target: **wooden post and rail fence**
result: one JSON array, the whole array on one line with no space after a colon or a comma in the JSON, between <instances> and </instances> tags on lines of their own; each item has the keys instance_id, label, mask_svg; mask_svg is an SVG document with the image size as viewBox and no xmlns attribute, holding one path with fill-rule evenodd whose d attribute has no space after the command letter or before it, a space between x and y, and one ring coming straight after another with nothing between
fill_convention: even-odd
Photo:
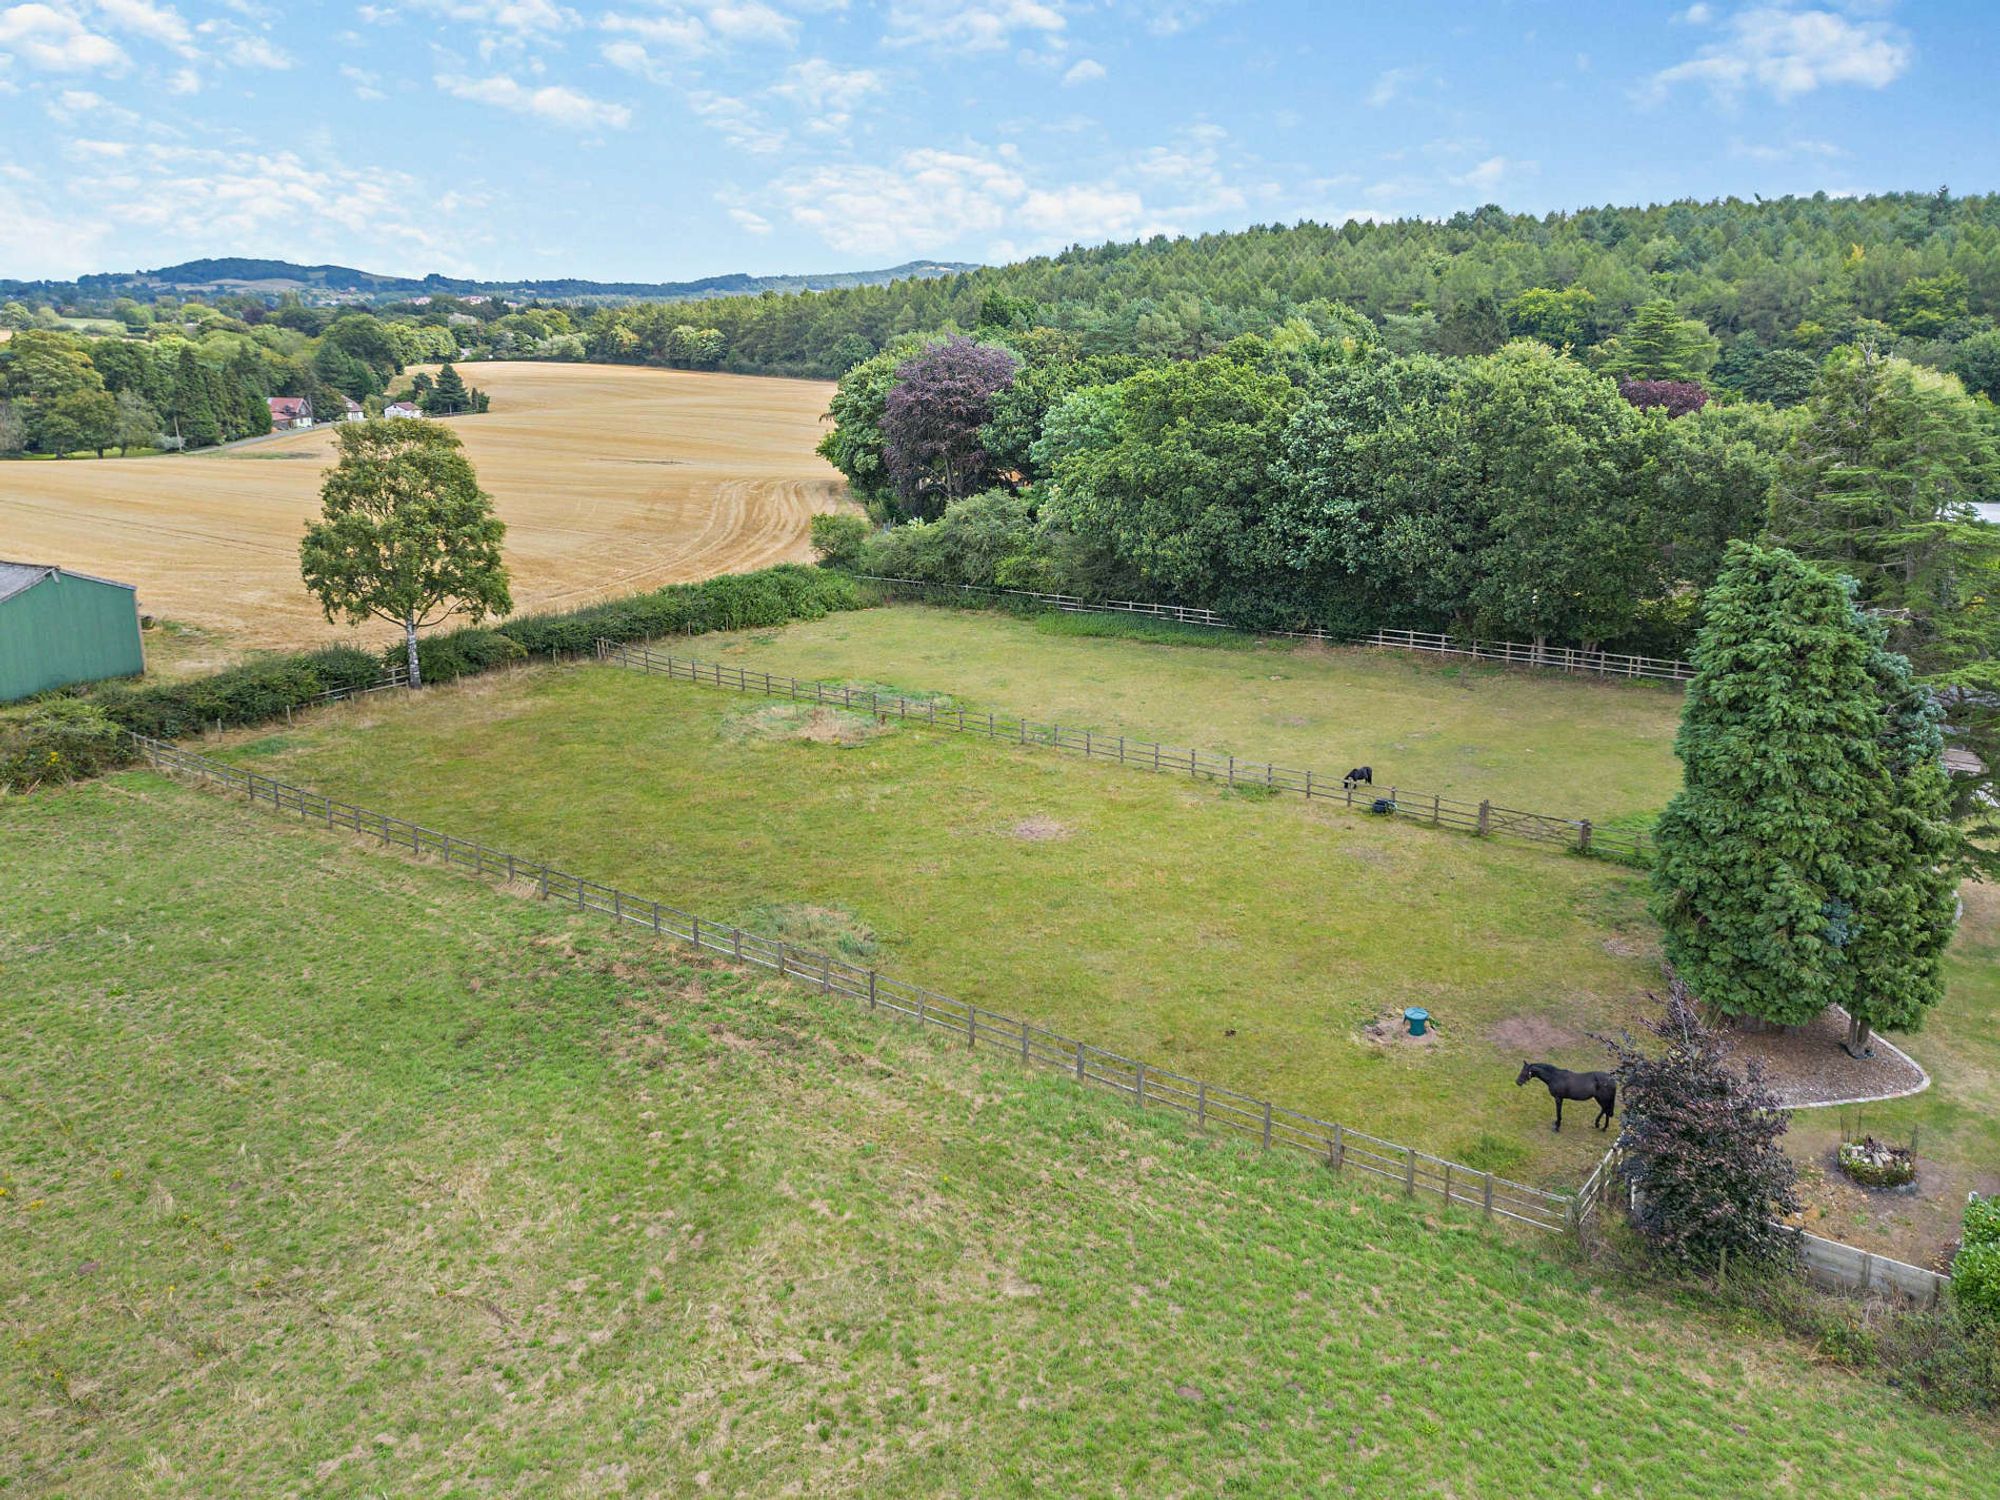
<instances>
[{"instance_id":1,"label":"wooden post and rail fence","mask_svg":"<svg viewBox=\"0 0 2000 1500\"><path fill-rule=\"evenodd\" d=\"M1235 787L1268 789L1490 837L1510 837L1635 864L1650 863L1654 844L1648 831L1605 828L1586 818L1565 818L1395 786L1349 785L1337 774L1283 767L1232 756L1006 715L940 707L933 701L679 657L641 646L599 640L596 651L601 661L679 681L833 708L1026 746L1050 748L1145 771L1182 774Z\"/></svg>"},{"instance_id":2,"label":"wooden post and rail fence","mask_svg":"<svg viewBox=\"0 0 2000 1500\"><path fill-rule=\"evenodd\" d=\"M535 859L357 806L129 731L136 756L156 769L243 793L249 803L441 861L449 867L530 887L538 898L594 913L743 965L770 969L782 980L965 1040L968 1050L998 1053L1026 1068L1042 1068L1130 1100L1139 1108L1163 1109L1191 1120L1196 1129L1244 1136L1266 1150L1288 1148L1409 1198L1432 1197L1486 1218L1587 1239L1618 1183L1619 1146L1614 1145L1574 1194L1533 1187L1248 1094L1110 1052L1016 1017L952 997L823 951L792 944L585 879ZM1898 1297L1922 1307L1939 1303L1948 1279L1922 1268L1794 1229L1807 1277L1835 1289Z\"/></svg>"},{"instance_id":3,"label":"wooden post and rail fence","mask_svg":"<svg viewBox=\"0 0 2000 1500\"><path fill-rule=\"evenodd\" d=\"M1694 676L1694 665L1684 660L1541 643L1498 640L1425 631L1385 629L1343 634L1317 628L1306 630L1264 629L1240 625L1209 608L1138 601L1089 599L1081 596L960 584L946 584L858 573L856 577L888 594L955 598L968 602L981 598L1073 614L1091 613L1114 614L1205 628L1237 631L1266 637L1312 641L1332 645L1374 647L1455 656L1503 665L1625 678L1686 682Z\"/></svg>"},{"instance_id":4,"label":"wooden post and rail fence","mask_svg":"<svg viewBox=\"0 0 2000 1500\"><path fill-rule=\"evenodd\" d=\"M156 769L210 782L262 806L332 830L349 831L474 874L529 885L540 898L612 919L738 963L772 970L780 979L961 1039L968 1050L999 1054L1026 1067L1046 1069L1130 1100L1136 1107L1179 1113L1201 1130L1245 1136L1265 1149L1291 1149L1410 1197L1430 1197L1473 1210L1484 1218L1560 1233L1572 1227L1572 1197L1517 1182L1230 1088L1127 1057L821 951L792 944L586 879L540 861L341 801L135 733L129 737L139 757Z\"/></svg>"}]
</instances>

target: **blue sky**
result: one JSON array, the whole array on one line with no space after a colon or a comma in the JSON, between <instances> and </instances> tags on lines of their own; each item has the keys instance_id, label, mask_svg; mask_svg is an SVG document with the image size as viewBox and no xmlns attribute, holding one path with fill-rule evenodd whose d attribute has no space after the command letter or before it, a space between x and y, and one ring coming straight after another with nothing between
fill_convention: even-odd
<instances>
[{"instance_id":1,"label":"blue sky","mask_svg":"<svg viewBox=\"0 0 2000 1500\"><path fill-rule=\"evenodd\" d=\"M1652 5L1610 0L1400 0L1395 5L1234 0L633 0L597 7L552 0L422 0L351 6L150 0L0 0L0 276L64 276L230 254L336 261L391 272L648 279L880 266L919 256L996 261L1082 242L1316 218L1435 216L1490 201L1528 211L1674 197L2000 186L1997 0L1860 0Z\"/></svg>"}]
</instances>

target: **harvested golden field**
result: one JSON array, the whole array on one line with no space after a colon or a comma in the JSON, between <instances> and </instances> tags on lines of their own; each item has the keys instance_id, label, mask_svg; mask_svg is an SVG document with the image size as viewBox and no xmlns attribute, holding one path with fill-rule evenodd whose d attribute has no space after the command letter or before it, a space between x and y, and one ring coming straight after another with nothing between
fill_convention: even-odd
<instances>
[{"instance_id":1,"label":"harvested golden field","mask_svg":"<svg viewBox=\"0 0 2000 1500\"><path fill-rule=\"evenodd\" d=\"M809 517L848 505L840 476L813 452L831 383L627 367L516 362L468 365L467 378L494 397L491 413L452 421L508 528L506 548L517 610L571 606L594 598L808 558ZM233 645L269 647L384 634L383 626L354 633L329 625L298 579L297 544L333 448L332 429L322 427L202 453L113 460L25 461L0 466L0 555L50 563L138 584L141 610L222 633Z\"/></svg>"}]
</instances>

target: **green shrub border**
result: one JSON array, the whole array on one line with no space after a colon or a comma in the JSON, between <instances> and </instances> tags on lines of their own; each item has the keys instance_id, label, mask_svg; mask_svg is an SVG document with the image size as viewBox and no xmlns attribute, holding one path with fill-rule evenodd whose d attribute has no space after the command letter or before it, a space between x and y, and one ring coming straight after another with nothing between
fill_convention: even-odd
<instances>
[{"instance_id":1,"label":"green shrub border","mask_svg":"<svg viewBox=\"0 0 2000 1500\"><path fill-rule=\"evenodd\" d=\"M788 563L756 572L721 576L582 606L575 610L529 614L491 626L467 627L419 639L419 666L425 684L444 683L530 658L572 656L589 651L600 637L620 642L783 624L866 607L873 601L852 578L830 570ZM158 685L130 680L100 684L52 701L81 702L116 728L170 741L211 728L255 725L326 699L379 685L387 668L402 666L406 650L400 642L378 653L342 645L266 658L205 677ZM81 760L71 751L80 725L76 713L51 716L32 704L28 712L0 725L0 786L18 790L100 772L128 759L124 752Z\"/></svg>"}]
</instances>

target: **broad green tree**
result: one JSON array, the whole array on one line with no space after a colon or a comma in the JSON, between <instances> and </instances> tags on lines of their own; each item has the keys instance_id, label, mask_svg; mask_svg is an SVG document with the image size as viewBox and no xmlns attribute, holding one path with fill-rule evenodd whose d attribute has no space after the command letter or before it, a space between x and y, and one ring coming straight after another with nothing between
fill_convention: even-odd
<instances>
[{"instance_id":1,"label":"broad green tree","mask_svg":"<svg viewBox=\"0 0 2000 1500\"><path fill-rule=\"evenodd\" d=\"M1388 622L1426 628L1449 619L1463 626L1483 538L1484 497L1468 483L1469 454L1464 439L1467 365L1421 355L1405 359L1365 357L1328 367L1309 385L1285 432L1272 469L1276 483L1266 528L1271 563L1317 582L1316 593L1357 627Z\"/></svg>"},{"instance_id":2,"label":"broad green tree","mask_svg":"<svg viewBox=\"0 0 2000 1500\"><path fill-rule=\"evenodd\" d=\"M371 421L341 425L337 432L338 460L322 485L322 518L308 526L301 545L302 577L331 621L344 615L352 624L379 617L403 627L411 687L420 686L417 632L460 612L476 623L490 614L505 615L513 608L501 548L505 530L454 433L441 425L415 421Z\"/></svg>"},{"instance_id":3,"label":"broad green tree","mask_svg":"<svg viewBox=\"0 0 2000 1500\"><path fill-rule=\"evenodd\" d=\"M1146 370L1109 389L1108 430L1098 441L1077 442L1056 459L1044 512L1074 534L1101 536L1158 591L1190 602L1215 602L1230 584L1254 572L1272 483L1268 471L1297 394L1287 380L1254 372L1230 359L1213 357Z\"/></svg>"},{"instance_id":4,"label":"broad green tree","mask_svg":"<svg viewBox=\"0 0 2000 1500\"><path fill-rule=\"evenodd\" d=\"M1639 469L1644 420L1609 381L1542 344L1518 340L1492 359L1476 362L1468 374L1463 435L1468 457L1467 482L1481 499L1483 539L1468 600L1485 629L1500 634L1593 643L1617 637L1630 628L1639 602L1660 593L1663 556L1659 531Z\"/></svg>"}]
</instances>

